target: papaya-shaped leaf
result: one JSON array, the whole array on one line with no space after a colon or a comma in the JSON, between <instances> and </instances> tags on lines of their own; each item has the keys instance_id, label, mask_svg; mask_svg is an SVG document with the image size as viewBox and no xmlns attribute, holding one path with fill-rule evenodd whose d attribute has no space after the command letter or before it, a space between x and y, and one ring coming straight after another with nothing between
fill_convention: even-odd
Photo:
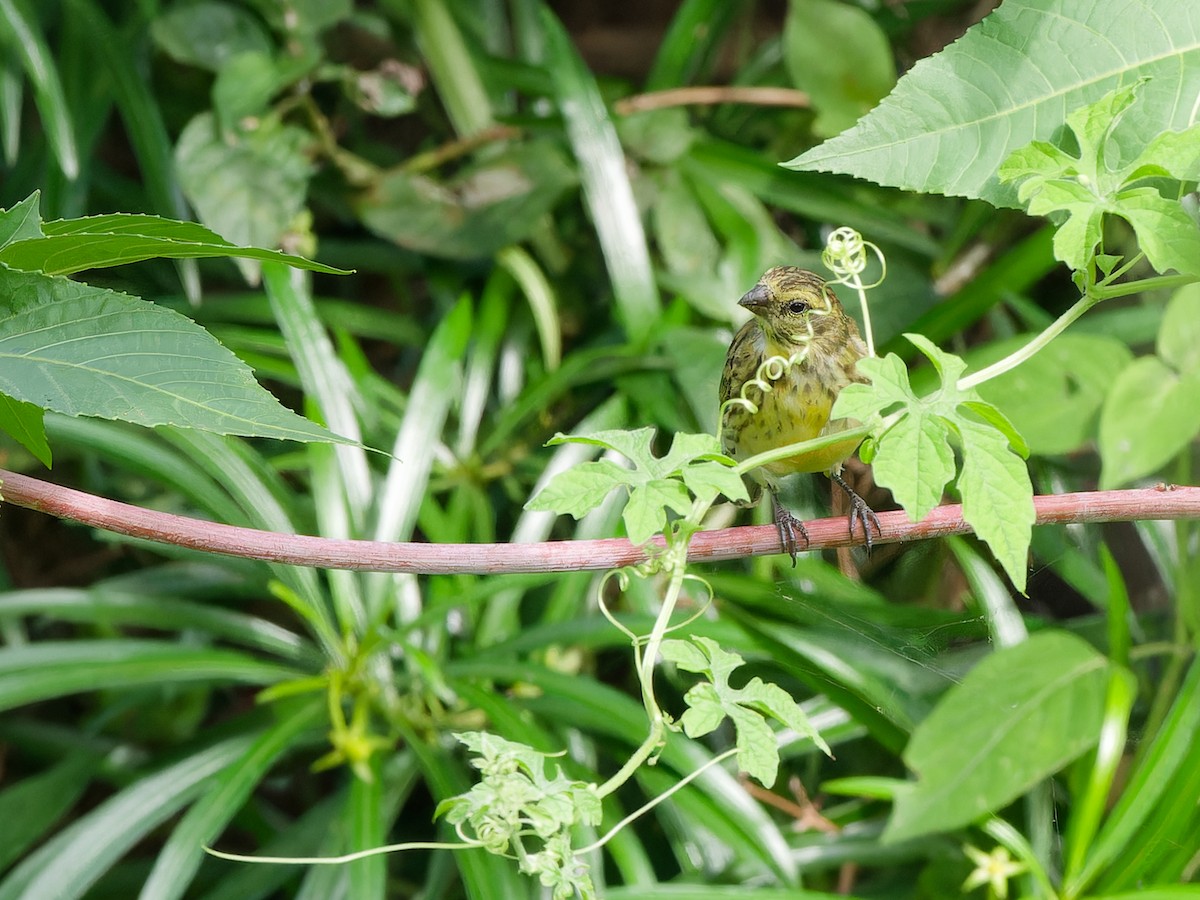
<instances>
[{"instance_id":1,"label":"papaya-shaped leaf","mask_svg":"<svg viewBox=\"0 0 1200 900\"><path fill-rule=\"evenodd\" d=\"M21 401L69 415L119 419L147 426L174 425L221 433L306 441L346 441L288 410L256 382L249 367L195 323L180 314L141 299L57 277L0 267L0 393Z\"/></svg>"}]
</instances>

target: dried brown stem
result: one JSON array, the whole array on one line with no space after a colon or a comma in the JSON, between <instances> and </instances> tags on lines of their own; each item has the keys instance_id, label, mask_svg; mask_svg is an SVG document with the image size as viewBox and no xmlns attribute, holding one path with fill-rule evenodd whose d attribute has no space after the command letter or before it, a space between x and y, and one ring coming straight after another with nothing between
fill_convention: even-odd
<instances>
[{"instance_id":1,"label":"dried brown stem","mask_svg":"<svg viewBox=\"0 0 1200 900\"><path fill-rule=\"evenodd\" d=\"M218 554L312 567L422 574L486 574L602 570L638 563L646 559L646 551L624 539L585 540L521 544L453 544L393 543L284 534L232 526L140 508L0 469L3 497L7 502L119 534ZM1117 521L1200 518L1200 487L1160 485L1154 488L1039 496L1034 498L1038 525ZM737 527L697 533L688 548L690 561L719 561L784 552L775 525ZM938 507L919 523L910 523L903 511L879 512L881 532L873 543L881 545L970 532L958 504ZM854 545L843 517L807 521L810 551Z\"/></svg>"},{"instance_id":2,"label":"dried brown stem","mask_svg":"<svg viewBox=\"0 0 1200 900\"><path fill-rule=\"evenodd\" d=\"M736 103L749 105L806 108L810 106L810 99L806 92L780 87L728 86L694 86L669 89L631 96L615 102L613 108L620 115L628 115L639 112L688 105L713 105Z\"/></svg>"}]
</instances>

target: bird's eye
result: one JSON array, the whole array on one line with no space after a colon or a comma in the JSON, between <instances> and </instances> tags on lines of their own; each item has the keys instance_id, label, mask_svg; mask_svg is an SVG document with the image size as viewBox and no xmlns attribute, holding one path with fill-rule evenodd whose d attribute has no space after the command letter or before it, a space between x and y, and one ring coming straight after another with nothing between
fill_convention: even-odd
<instances>
[{"instance_id":1,"label":"bird's eye","mask_svg":"<svg viewBox=\"0 0 1200 900\"><path fill-rule=\"evenodd\" d=\"M809 310L809 304L800 300L796 300L788 303L788 311L793 314L801 314Z\"/></svg>"}]
</instances>

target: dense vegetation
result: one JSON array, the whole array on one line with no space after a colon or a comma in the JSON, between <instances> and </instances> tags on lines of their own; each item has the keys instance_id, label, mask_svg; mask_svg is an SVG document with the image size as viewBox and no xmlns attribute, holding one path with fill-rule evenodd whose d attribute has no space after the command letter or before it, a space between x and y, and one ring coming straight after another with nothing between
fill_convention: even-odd
<instances>
[{"instance_id":1,"label":"dense vegetation","mask_svg":"<svg viewBox=\"0 0 1200 900\"><path fill-rule=\"evenodd\" d=\"M1195 895L1200 847L1200 530L1190 520L1034 527L1030 495L1191 482L1200 414L1200 245L1195 188L1200 175L1200 11L1103 0L1010 0L968 32L975 5L949 0L877 5L825 0L603 4L503 0L0 0L0 424L5 468L159 511L287 534L451 544L667 536L654 564L617 572L421 575L350 572L238 559L91 530L5 505L0 630L0 897L556 897L907 896L1174 897ZM848 550L687 565L691 535L770 515L737 509L741 480L716 453L717 385L741 295L773 264L823 268L825 241L839 225L855 229L886 258L886 279L866 293L879 360L846 408L875 432L850 474L878 510L961 501L977 536ZM328 857L391 844L401 849L334 865L263 865L216 859L202 848L276 857ZM829 512L824 478L787 498L806 519Z\"/></svg>"}]
</instances>

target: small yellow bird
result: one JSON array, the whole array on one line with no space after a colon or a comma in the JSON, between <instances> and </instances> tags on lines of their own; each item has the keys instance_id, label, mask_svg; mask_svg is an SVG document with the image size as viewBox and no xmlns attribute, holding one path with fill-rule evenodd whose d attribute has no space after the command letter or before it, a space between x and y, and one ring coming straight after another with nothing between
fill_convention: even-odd
<instances>
[{"instance_id":1,"label":"small yellow bird","mask_svg":"<svg viewBox=\"0 0 1200 900\"><path fill-rule=\"evenodd\" d=\"M830 411L839 392L846 384L868 380L856 373L856 363L868 352L856 325L823 279L808 270L788 266L771 268L738 302L755 316L738 331L729 348L720 387L722 410L721 436L724 452L738 460L779 447L843 431L859 424L849 419L830 420ZM844 460L854 453L861 438L852 438L817 451L786 458L755 470L750 476L772 494L775 521L783 544L796 564L796 532L809 539L802 523L781 505L777 496L779 479L800 472L826 472L850 497L849 525L852 536L857 523L870 550L872 528L881 531L876 514L839 474ZM761 364L770 357L797 358L778 378L763 377L771 389L752 382L743 394L743 387L755 379ZM726 402L743 396L758 409L754 412L742 401Z\"/></svg>"}]
</instances>

